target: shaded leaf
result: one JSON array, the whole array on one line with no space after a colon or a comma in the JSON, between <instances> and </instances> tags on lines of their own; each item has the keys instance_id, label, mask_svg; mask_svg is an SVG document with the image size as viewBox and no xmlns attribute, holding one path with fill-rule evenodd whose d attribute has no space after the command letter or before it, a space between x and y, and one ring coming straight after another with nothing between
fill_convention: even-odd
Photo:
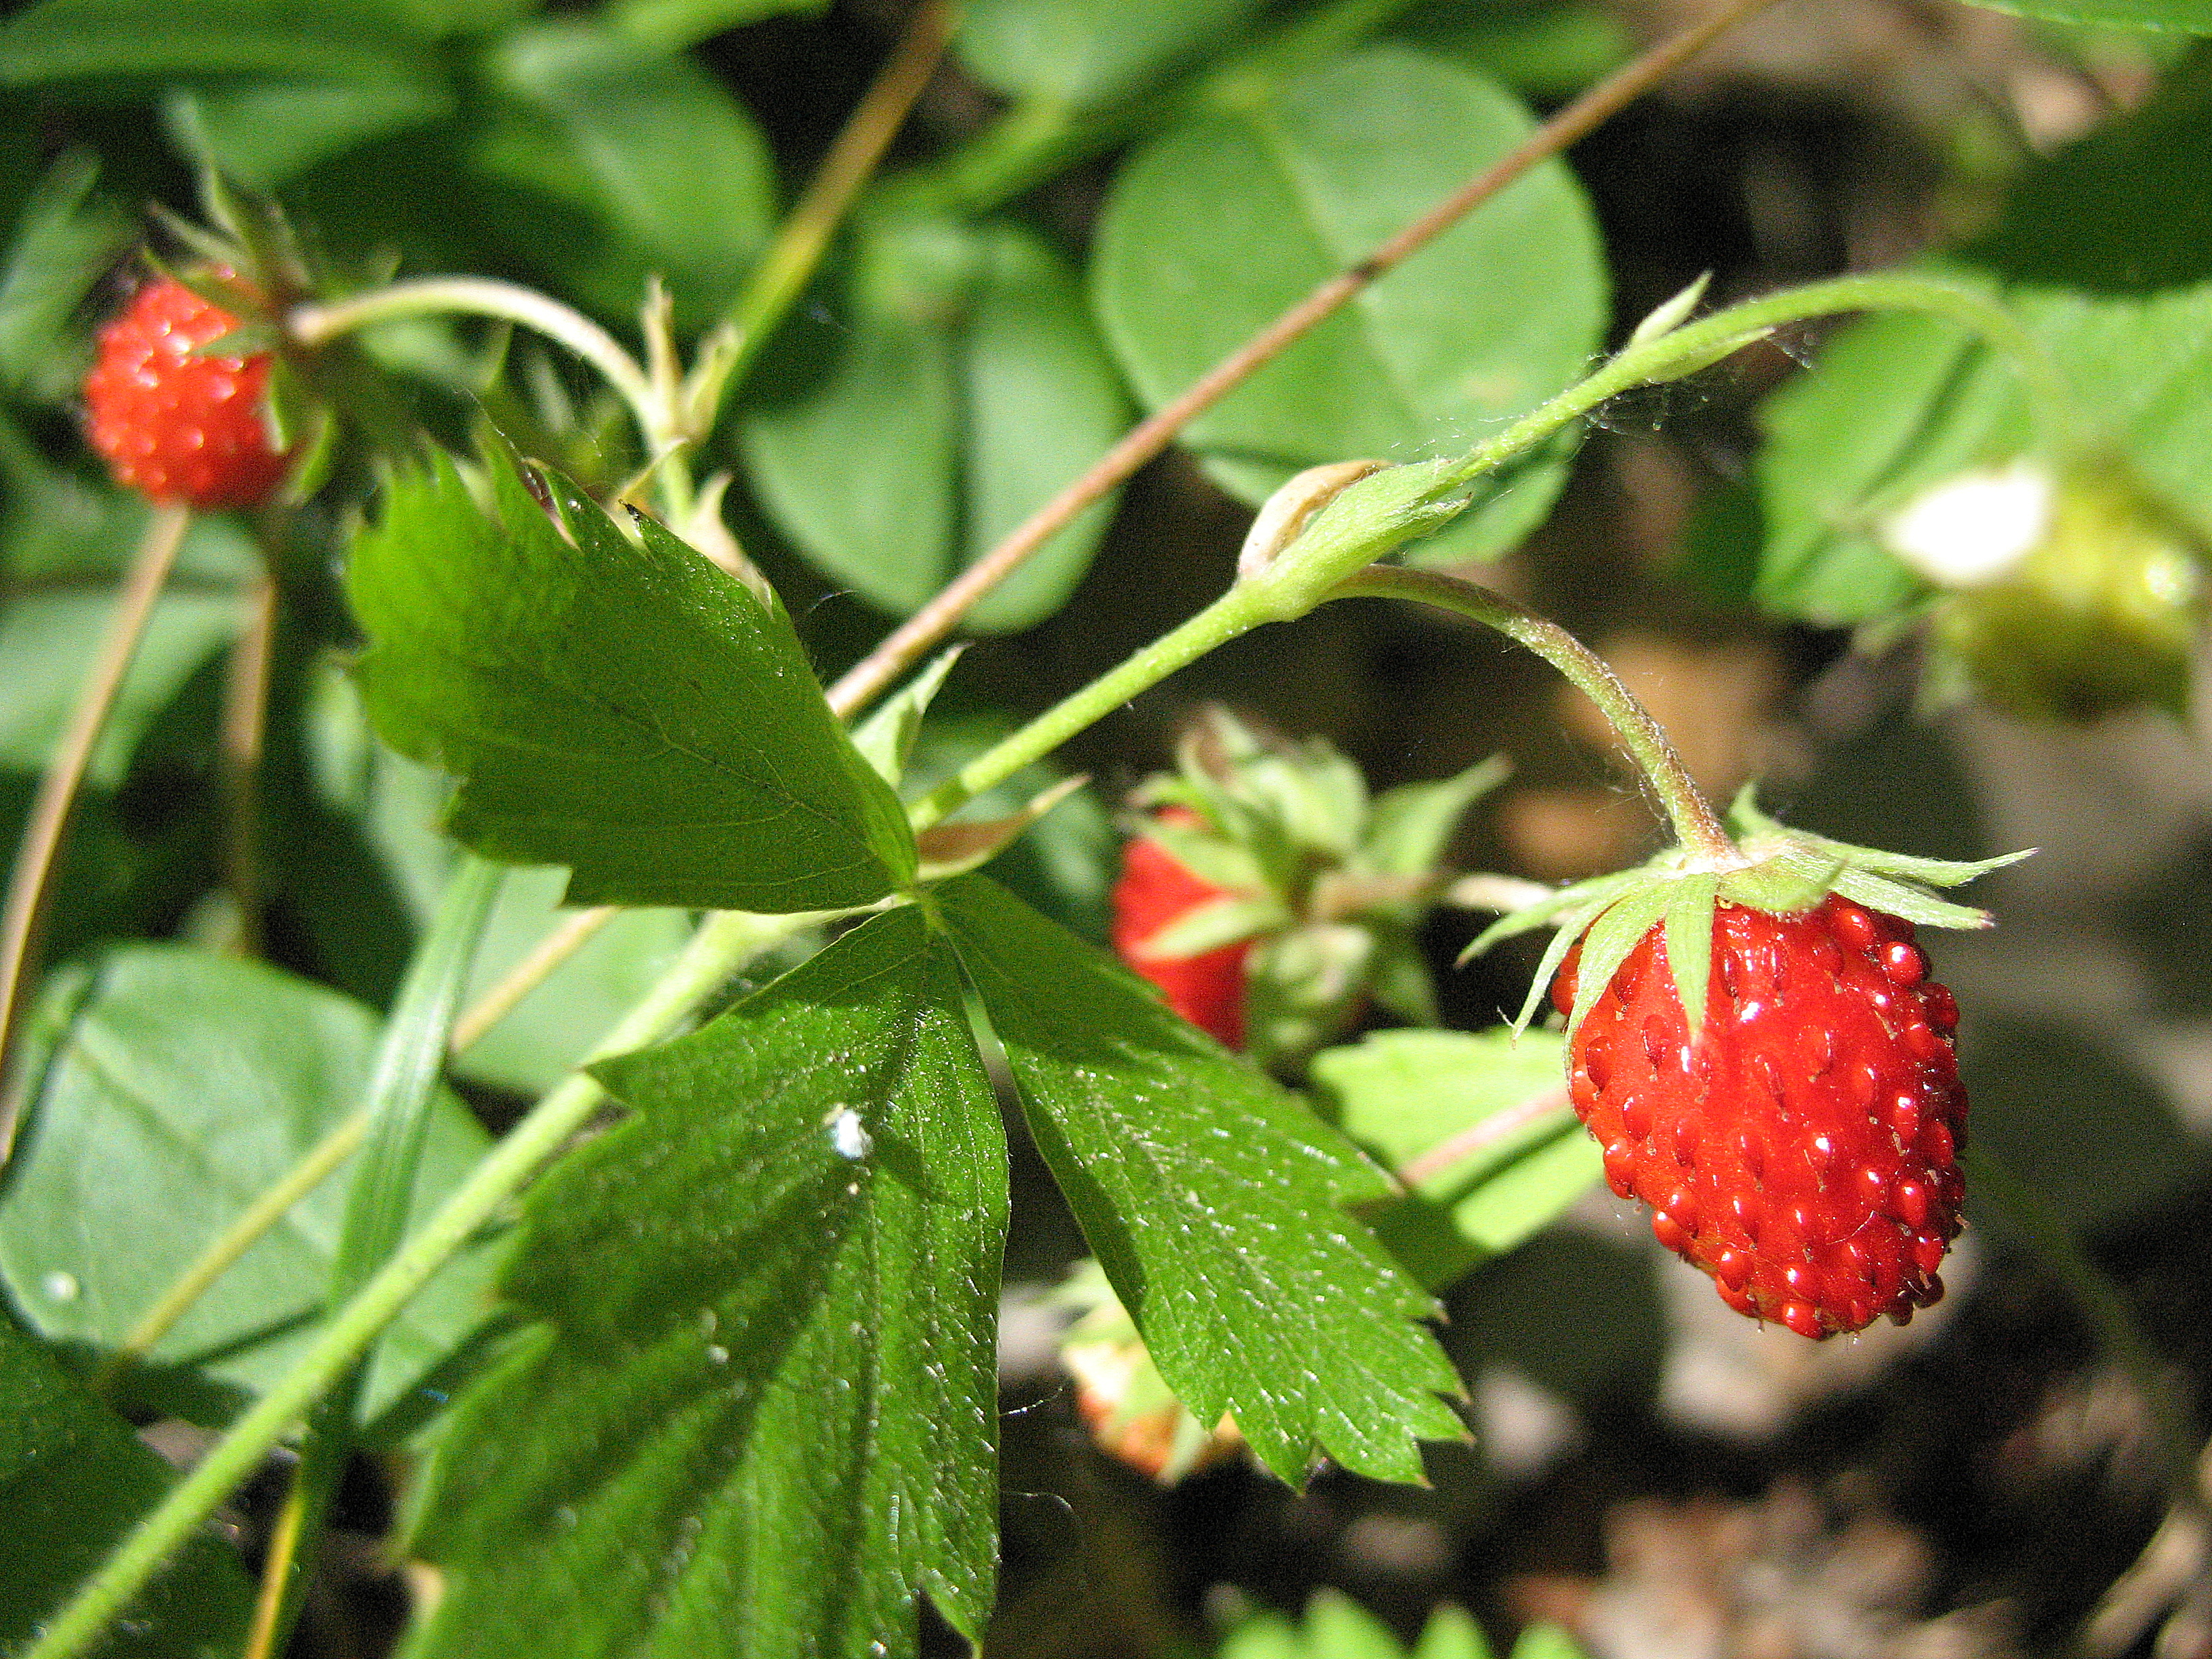
<instances>
[{"instance_id":1,"label":"shaded leaf","mask_svg":"<svg viewBox=\"0 0 2212 1659\"><path fill-rule=\"evenodd\" d=\"M915 847L897 801L830 714L786 616L648 520L636 547L565 480L555 478L562 529L540 509L503 453L489 458L494 515L476 505L450 460L392 482L382 521L356 538L349 587L372 642L357 671L373 720L395 747L460 777L449 827L459 839L493 859L569 865L571 901L677 904L779 912L864 905L912 878Z\"/></svg>"},{"instance_id":2,"label":"shaded leaf","mask_svg":"<svg viewBox=\"0 0 2212 1659\"><path fill-rule=\"evenodd\" d=\"M126 1421L98 1400L5 1316L0 1314L0 1534L16 1542L0 1561L0 1645L17 1651L164 1494L173 1477L162 1460L136 1437ZM234 1551L204 1535L189 1540L175 1562L121 1619L99 1651L105 1659L201 1659L238 1651L245 1635L252 1594Z\"/></svg>"},{"instance_id":3,"label":"shaded leaf","mask_svg":"<svg viewBox=\"0 0 2212 1659\"><path fill-rule=\"evenodd\" d=\"M775 212L773 167L764 139L747 112L710 73L686 57L659 52L605 24L562 17L507 33L487 58L487 79L501 96L477 143L474 160L485 172L586 214L601 233L586 242L533 250L606 311L626 315L634 310L649 274L666 276L681 325L702 327L732 299L769 234Z\"/></svg>"},{"instance_id":4,"label":"shaded leaf","mask_svg":"<svg viewBox=\"0 0 2212 1659\"><path fill-rule=\"evenodd\" d=\"M153 6L140 0L44 0L10 20L0 33L0 84L29 85L97 77L174 76L195 75L292 74L375 81L409 78L422 64L398 9L331 0L175 0Z\"/></svg>"},{"instance_id":5,"label":"shaded leaf","mask_svg":"<svg viewBox=\"0 0 2212 1659\"><path fill-rule=\"evenodd\" d=\"M908 614L1097 460L1126 426L1127 402L1066 265L1040 239L1008 223L968 228L946 220L891 216L871 226L851 275L838 333L793 338L787 349L822 348L800 374L757 388L741 428L749 475L770 516L813 564L882 611ZM1111 498L1086 510L977 604L964 625L979 633L1024 629L1059 609L1088 567L1113 509Z\"/></svg>"},{"instance_id":6,"label":"shaded leaf","mask_svg":"<svg viewBox=\"0 0 2212 1659\"><path fill-rule=\"evenodd\" d=\"M1152 141L1124 167L1101 223L1093 292L1110 344L1148 406L1158 408L1322 280L1350 266L1525 136L1531 123L1517 100L1470 72L1403 47L1374 47L1294 81L1244 108L1202 114ZM1304 467L1356 456L1402 461L1464 452L1475 434L1548 398L1580 372L1605 325L1607 284L1589 210L1563 165L1545 162L1378 283L1190 426L1183 435L1218 482L1255 505ZM1455 554L1496 550L1540 520L1565 473L1556 459L1471 512L1449 542Z\"/></svg>"},{"instance_id":7,"label":"shaded leaf","mask_svg":"<svg viewBox=\"0 0 2212 1659\"><path fill-rule=\"evenodd\" d=\"M988 1613L995 1569L994 1313L1008 1195L1003 1129L969 1028L953 955L908 908L872 921L690 1037L602 1065L597 1073L639 1115L575 1155L532 1194L507 1291L541 1325L459 1407L422 1508L422 1547L447 1570L447 1593L414 1650L425 1655L527 1651L558 1630L568 1651L639 1656L862 1654L913 1650L918 1593L972 1635Z\"/></svg>"},{"instance_id":8,"label":"shaded leaf","mask_svg":"<svg viewBox=\"0 0 2212 1659\"><path fill-rule=\"evenodd\" d=\"M1229 1412L1264 1463L1293 1482L1322 1454L1381 1479L1419 1479L1416 1437L1456 1438L1463 1432L1440 1395L1457 1394L1456 1382L1420 1321L1433 1304L1392 1267L1370 1234L1340 1206L1388 1193L1379 1171L1279 1086L1172 1014L1121 964L1074 939L983 878L969 876L939 890L946 921L1021 1094L1033 1137L1168 1383L1201 1423Z\"/></svg>"},{"instance_id":9,"label":"shaded leaf","mask_svg":"<svg viewBox=\"0 0 2212 1659\"><path fill-rule=\"evenodd\" d=\"M0 1218L0 1273L25 1314L48 1339L114 1349L177 1277L222 1231L362 1104L377 1040L376 1016L353 1000L261 965L168 945L136 945L107 957L49 1057ZM151 1351L151 1364L191 1381L254 1394L283 1374L312 1340L328 1290L347 1195L343 1176L319 1186L235 1263ZM364 1394L365 1418L420 1403L407 1397L482 1323L492 1253L477 1249L455 1258L387 1330ZM433 1109L414 1209L426 1214L483 1154L489 1139L456 1099L442 1094ZM179 1394L174 1401L204 1421L217 1403Z\"/></svg>"}]
</instances>

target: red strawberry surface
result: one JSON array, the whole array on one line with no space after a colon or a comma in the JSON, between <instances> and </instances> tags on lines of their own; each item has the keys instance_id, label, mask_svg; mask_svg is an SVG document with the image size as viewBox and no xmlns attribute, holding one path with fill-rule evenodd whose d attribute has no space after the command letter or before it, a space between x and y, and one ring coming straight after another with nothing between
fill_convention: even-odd
<instances>
[{"instance_id":1,"label":"red strawberry surface","mask_svg":"<svg viewBox=\"0 0 2212 1659\"><path fill-rule=\"evenodd\" d=\"M269 356L194 356L196 349L239 325L236 317L170 278L148 284L100 333L96 363L85 381L88 439L118 482L152 500L210 509L257 505L272 495L283 479L287 459L271 449L260 412L270 366Z\"/></svg>"},{"instance_id":2,"label":"red strawberry surface","mask_svg":"<svg viewBox=\"0 0 2212 1659\"><path fill-rule=\"evenodd\" d=\"M1606 1176L1616 1193L1650 1203L1659 1241L1707 1273L1731 1307L1814 1338L1860 1329L1884 1313L1900 1324L1943 1294L1938 1267L1959 1227L1963 1182L1954 1158L1965 1138L1966 1104L1953 1050L1957 1006L1948 990L1931 981L1911 924L1832 895L1811 910L1778 914L1723 902L1715 910L1707 1017L1693 1041L1658 926L1641 938L1573 1033L1569 1048L1570 1098L1603 1148ZM1556 1007L1571 1010L1582 947L1576 945L1552 991Z\"/></svg>"},{"instance_id":3,"label":"red strawberry surface","mask_svg":"<svg viewBox=\"0 0 2212 1659\"><path fill-rule=\"evenodd\" d=\"M1146 942L1197 907L1222 896L1224 890L1192 872L1156 841L1139 836L1126 844L1122 872L1112 891L1112 943L1123 961L1160 989L1173 1010L1231 1048L1243 1047L1245 967L1251 942L1241 941L1189 957L1162 959L1145 953ZM1168 807L1159 815L1169 823L1195 823L1198 817L1185 808Z\"/></svg>"}]
</instances>

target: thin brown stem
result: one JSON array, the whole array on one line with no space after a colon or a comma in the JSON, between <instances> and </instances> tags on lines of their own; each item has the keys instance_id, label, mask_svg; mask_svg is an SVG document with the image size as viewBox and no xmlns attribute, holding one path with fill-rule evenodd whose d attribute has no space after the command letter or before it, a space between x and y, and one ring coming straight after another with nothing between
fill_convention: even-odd
<instances>
[{"instance_id":1,"label":"thin brown stem","mask_svg":"<svg viewBox=\"0 0 2212 1659\"><path fill-rule=\"evenodd\" d=\"M224 688L221 724L220 750L224 808L223 858L225 878L237 913L236 950L244 956L259 956L262 945L258 819L260 771L264 738L277 601L276 582L265 574L251 596L246 625L232 648Z\"/></svg>"},{"instance_id":2,"label":"thin brown stem","mask_svg":"<svg viewBox=\"0 0 2212 1659\"><path fill-rule=\"evenodd\" d=\"M1559 154L1667 77L1723 34L1775 0L1728 0L1711 18L1656 46L1560 110L1516 147L1349 269L1327 280L1212 368L1183 393L1134 428L1094 465L963 572L832 686L828 694L832 708L847 718L872 701L945 637L977 602L1079 514L1122 483L1167 447L1182 428L1384 275L1540 161Z\"/></svg>"},{"instance_id":3,"label":"thin brown stem","mask_svg":"<svg viewBox=\"0 0 2212 1659\"><path fill-rule=\"evenodd\" d=\"M618 907L603 906L580 912L548 934L489 992L467 1010L454 1024L450 1040L451 1051L459 1054L474 1045L560 965L621 913Z\"/></svg>"},{"instance_id":4,"label":"thin brown stem","mask_svg":"<svg viewBox=\"0 0 2212 1659\"><path fill-rule=\"evenodd\" d=\"M0 1165L11 1150L23 1097L15 1064L16 1041L32 992L56 869L70 816L91 757L189 525L189 511L179 505L155 508L123 581L114 614L33 802L0 921Z\"/></svg>"},{"instance_id":5,"label":"thin brown stem","mask_svg":"<svg viewBox=\"0 0 2212 1659\"><path fill-rule=\"evenodd\" d=\"M739 338L716 395L717 403L738 382L776 322L815 270L831 236L862 185L871 177L919 95L928 83L949 43L957 15L950 0L927 0L913 15L904 35L837 137L760 262L729 318ZM702 431L713 423L710 410L700 422Z\"/></svg>"},{"instance_id":6,"label":"thin brown stem","mask_svg":"<svg viewBox=\"0 0 2212 1659\"><path fill-rule=\"evenodd\" d=\"M1492 1113L1398 1167L1395 1173L1399 1183L1410 1189L1470 1157L1507 1139L1551 1116L1567 1109L1570 1103L1563 1088L1543 1091L1522 1103Z\"/></svg>"}]
</instances>

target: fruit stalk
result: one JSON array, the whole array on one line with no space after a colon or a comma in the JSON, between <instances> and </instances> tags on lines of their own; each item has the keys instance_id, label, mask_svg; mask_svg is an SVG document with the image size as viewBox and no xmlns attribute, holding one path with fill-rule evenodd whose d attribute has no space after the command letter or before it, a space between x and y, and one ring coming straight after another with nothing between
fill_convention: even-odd
<instances>
[{"instance_id":1,"label":"fruit stalk","mask_svg":"<svg viewBox=\"0 0 2212 1659\"><path fill-rule=\"evenodd\" d=\"M1462 615L1499 631L1553 665L1596 705L1656 793L1680 844L1703 866L1717 872L1741 867L1746 861L1659 724L1608 665L1559 625L1486 588L1433 572L1395 566L1370 566L1340 584L1334 597L1375 597L1420 602Z\"/></svg>"}]
</instances>

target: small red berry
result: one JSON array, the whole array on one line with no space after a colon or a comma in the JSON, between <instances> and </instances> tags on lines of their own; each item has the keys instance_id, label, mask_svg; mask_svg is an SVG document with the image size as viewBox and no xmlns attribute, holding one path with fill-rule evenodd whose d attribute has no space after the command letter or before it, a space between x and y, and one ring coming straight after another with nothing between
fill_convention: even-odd
<instances>
[{"instance_id":1,"label":"small red berry","mask_svg":"<svg viewBox=\"0 0 2212 1659\"><path fill-rule=\"evenodd\" d=\"M171 278L149 283L100 333L96 363L84 381L88 438L118 483L158 502L181 502L202 509L254 506L266 500L283 482L288 459L271 449L260 413L271 362L267 353L245 356L195 356L195 349L238 326L237 318Z\"/></svg>"},{"instance_id":2,"label":"small red berry","mask_svg":"<svg viewBox=\"0 0 2212 1659\"><path fill-rule=\"evenodd\" d=\"M1242 1048L1244 1037L1245 966L1251 942L1241 941L1187 957L1163 958L1146 954L1145 943L1198 907L1222 896L1224 890L1190 872L1156 840L1139 836L1125 847L1122 872L1112 892L1112 943L1123 961L1160 989L1172 1009L1231 1048ZM1198 823L1196 815L1183 808L1168 807L1159 814L1164 823L1184 824Z\"/></svg>"},{"instance_id":3,"label":"small red berry","mask_svg":"<svg viewBox=\"0 0 2212 1659\"><path fill-rule=\"evenodd\" d=\"M1729 1306L1814 1338L1861 1328L1885 1312L1900 1324L1943 1294L1937 1267L1959 1227L1963 1182L1954 1160L1966 1137L1966 1104L1951 1043L1956 1003L1929 979L1911 924L1832 895L1810 911L1781 915L1723 902L1715 910L1709 1000L1702 1028L1692 1041L1659 926L1638 941L1576 1030L1569 1046L1570 1099L1604 1150L1605 1175L1616 1193L1651 1204L1659 1241L1710 1274ZM1552 995L1562 1012L1572 1008L1580 945L1567 957Z\"/></svg>"}]
</instances>

